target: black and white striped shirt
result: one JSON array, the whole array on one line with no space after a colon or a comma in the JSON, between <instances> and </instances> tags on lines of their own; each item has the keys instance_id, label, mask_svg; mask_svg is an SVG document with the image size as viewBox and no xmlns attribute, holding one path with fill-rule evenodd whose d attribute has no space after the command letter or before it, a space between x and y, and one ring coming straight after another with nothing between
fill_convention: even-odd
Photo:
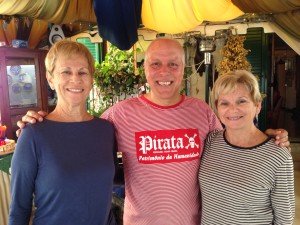
<instances>
[{"instance_id":1,"label":"black and white striped shirt","mask_svg":"<svg viewBox=\"0 0 300 225\"><path fill-rule=\"evenodd\" d=\"M217 131L212 133L208 136L204 152L202 156L199 174L200 189L202 194L202 216L201 225L210 224L240 224L292 224L295 212L294 180L293 169L293 163L291 155L286 148L276 146L273 139L269 139L259 145L249 148L243 148L231 145L225 140L224 131Z\"/></svg>"}]
</instances>

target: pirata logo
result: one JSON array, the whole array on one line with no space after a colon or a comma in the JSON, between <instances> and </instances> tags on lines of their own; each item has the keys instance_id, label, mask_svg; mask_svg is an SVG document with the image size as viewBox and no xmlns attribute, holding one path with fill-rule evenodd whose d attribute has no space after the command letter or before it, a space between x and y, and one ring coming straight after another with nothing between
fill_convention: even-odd
<instances>
[{"instance_id":1,"label":"pirata logo","mask_svg":"<svg viewBox=\"0 0 300 225\"><path fill-rule=\"evenodd\" d=\"M183 161L195 159L200 156L200 138L198 133L198 129L178 129L174 130L165 130L147 131L137 132L135 136L136 140L136 150L137 158L140 162L145 163L149 163L164 162Z\"/></svg>"}]
</instances>

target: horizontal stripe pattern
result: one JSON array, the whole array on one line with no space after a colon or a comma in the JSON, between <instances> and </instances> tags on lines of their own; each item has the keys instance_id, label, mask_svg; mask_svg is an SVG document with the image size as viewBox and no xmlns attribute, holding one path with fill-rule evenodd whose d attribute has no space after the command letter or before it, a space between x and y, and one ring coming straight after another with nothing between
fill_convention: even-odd
<instances>
[{"instance_id":1,"label":"horizontal stripe pattern","mask_svg":"<svg viewBox=\"0 0 300 225\"><path fill-rule=\"evenodd\" d=\"M184 224L195 225L199 225L199 193L198 174L200 159L182 162L145 164L138 163L136 156L135 136L135 132L147 131L168 130L196 128L199 132L201 143L200 147L202 152L205 138L209 132L215 129L221 129L221 125L215 115L206 103L199 99L184 96L181 103L172 107L162 107L152 104L142 97L135 98L123 101L113 107L104 113L103 117L112 121L116 128L119 149L123 154L123 160L124 166L126 195L124 213L124 224L127 225L180 225Z\"/></svg>"},{"instance_id":2,"label":"horizontal stripe pattern","mask_svg":"<svg viewBox=\"0 0 300 225\"><path fill-rule=\"evenodd\" d=\"M217 131L211 133L208 137L206 145L201 160L201 166L199 172L199 179L202 196L202 225L210 224L292 224L295 210L294 187L293 162L290 154L287 149L276 146L273 139L269 139L260 145L250 148L241 148L227 144L224 139L224 131Z\"/></svg>"}]
</instances>

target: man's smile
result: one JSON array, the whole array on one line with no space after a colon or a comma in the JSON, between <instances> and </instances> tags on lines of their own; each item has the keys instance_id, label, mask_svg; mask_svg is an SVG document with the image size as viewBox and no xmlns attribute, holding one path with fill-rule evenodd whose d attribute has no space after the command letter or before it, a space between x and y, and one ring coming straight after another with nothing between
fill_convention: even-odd
<instances>
[{"instance_id":1,"label":"man's smile","mask_svg":"<svg viewBox=\"0 0 300 225\"><path fill-rule=\"evenodd\" d=\"M157 81L157 83L161 86L168 86L172 84L173 82L174 81L162 82Z\"/></svg>"}]
</instances>

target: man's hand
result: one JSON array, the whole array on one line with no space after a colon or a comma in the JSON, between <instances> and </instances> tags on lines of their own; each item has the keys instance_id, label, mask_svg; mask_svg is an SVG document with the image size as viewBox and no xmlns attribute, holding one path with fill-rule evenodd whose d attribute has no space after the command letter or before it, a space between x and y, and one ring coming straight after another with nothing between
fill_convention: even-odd
<instances>
[{"instance_id":1,"label":"man's hand","mask_svg":"<svg viewBox=\"0 0 300 225\"><path fill-rule=\"evenodd\" d=\"M47 114L46 112L42 111L34 112L36 111L28 111L25 116L22 117L22 121L18 121L17 124L17 125L20 129L19 128L16 132L16 134L18 138L20 134L22 129L26 126L26 123L30 123L33 124L37 122L42 122L43 120L43 116L44 118Z\"/></svg>"},{"instance_id":2,"label":"man's hand","mask_svg":"<svg viewBox=\"0 0 300 225\"><path fill-rule=\"evenodd\" d=\"M269 129L264 132L267 134L267 135L275 138L275 144L282 147L286 147L291 151L290 143L288 137L288 132L286 130L282 129L275 129L277 130L271 129Z\"/></svg>"}]
</instances>

